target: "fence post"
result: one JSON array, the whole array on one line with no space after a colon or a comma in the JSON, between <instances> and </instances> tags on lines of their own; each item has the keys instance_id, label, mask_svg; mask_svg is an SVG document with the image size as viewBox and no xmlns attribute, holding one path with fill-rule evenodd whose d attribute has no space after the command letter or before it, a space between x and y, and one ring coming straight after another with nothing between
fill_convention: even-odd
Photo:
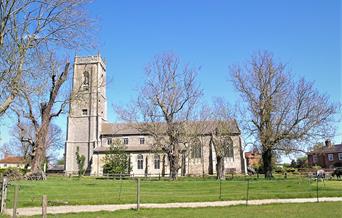
<instances>
[{"instance_id":1,"label":"fence post","mask_svg":"<svg viewBox=\"0 0 342 218\"><path fill-rule=\"evenodd\" d=\"M222 180L220 178L219 181L219 199L222 200L222 189L221 184Z\"/></svg>"},{"instance_id":2,"label":"fence post","mask_svg":"<svg viewBox=\"0 0 342 218\"><path fill-rule=\"evenodd\" d=\"M317 202L319 202L319 198L318 189L318 176L316 180L317 181L316 184L316 194Z\"/></svg>"},{"instance_id":3,"label":"fence post","mask_svg":"<svg viewBox=\"0 0 342 218\"><path fill-rule=\"evenodd\" d=\"M248 206L249 192L249 179L247 179L247 183L246 196L246 206Z\"/></svg>"},{"instance_id":4,"label":"fence post","mask_svg":"<svg viewBox=\"0 0 342 218\"><path fill-rule=\"evenodd\" d=\"M0 211L2 214L5 210L6 206L7 192L8 182L8 178L5 176L4 176L2 181L1 192L1 200Z\"/></svg>"},{"instance_id":5,"label":"fence post","mask_svg":"<svg viewBox=\"0 0 342 218\"><path fill-rule=\"evenodd\" d=\"M136 208L139 212L140 206L140 178L137 178L137 200L136 198L137 204L137 208Z\"/></svg>"},{"instance_id":6,"label":"fence post","mask_svg":"<svg viewBox=\"0 0 342 218\"><path fill-rule=\"evenodd\" d=\"M47 212L48 200L47 195L43 195L42 198L42 216L43 218L47 218Z\"/></svg>"},{"instance_id":7,"label":"fence post","mask_svg":"<svg viewBox=\"0 0 342 218\"><path fill-rule=\"evenodd\" d=\"M119 201L121 201L121 197L122 187L122 182L121 173L120 176L120 184L119 197Z\"/></svg>"},{"instance_id":8,"label":"fence post","mask_svg":"<svg viewBox=\"0 0 342 218\"><path fill-rule=\"evenodd\" d=\"M18 198L19 186L17 185L15 185L15 189L13 203L13 216L11 217L16 218L17 216L17 206Z\"/></svg>"}]
</instances>

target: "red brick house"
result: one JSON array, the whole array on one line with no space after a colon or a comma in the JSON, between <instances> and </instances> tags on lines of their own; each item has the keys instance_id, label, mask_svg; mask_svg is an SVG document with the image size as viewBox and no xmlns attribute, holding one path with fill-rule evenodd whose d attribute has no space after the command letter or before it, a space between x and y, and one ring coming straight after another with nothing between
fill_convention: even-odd
<instances>
[{"instance_id":1,"label":"red brick house","mask_svg":"<svg viewBox=\"0 0 342 218\"><path fill-rule=\"evenodd\" d=\"M24 168L25 164L25 159L23 157L13 156L7 156L7 155L4 157L5 158L0 160L0 168L7 168L12 167L16 168L16 167L20 168Z\"/></svg>"},{"instance_id":2,"label":"red brick house","mask_svg":"<svg viewBox=\"0 0 342 218\"><path fill-rule=\"evenodd\" d=\"M316 165L326 169L331 168L329 169L336 167L342 167L342 144L337 144L333 145L330 140L326 140L325 142L325 146L320 147L308 153L308 163L309 167L315 166Z\"/></svg>"},{"instance_id":3,"label":"red brick house","mask_svg":"<svg viewBox=\"0 0 342 218\"><path fill-rule=\"evenodd\" d=\"M248 167L258 167L260 165L261 161L261 155L256 149L254 150L249 152L245 152L245 156L246 162Z\"/></svg>"}]
</instances>

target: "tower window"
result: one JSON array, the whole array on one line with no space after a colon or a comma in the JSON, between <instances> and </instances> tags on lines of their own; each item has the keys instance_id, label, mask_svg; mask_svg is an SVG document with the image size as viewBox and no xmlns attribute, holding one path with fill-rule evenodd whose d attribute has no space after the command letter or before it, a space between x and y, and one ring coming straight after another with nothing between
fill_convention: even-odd
<instances>
[{"instance_id":1,"label":"tower window","mask_svg":"<svg viewBox=\"0 0 342 218\"><path fill-rule=\"evenodd\" d=\"M86 109L82 109L82 114L83 116L87 116L88 114L88 110Z\"/></svg>"},{"instance_id":2,"label":"tower window","mask_svg":"<svg viewBox=\"0 0 342 218\"><path fill-rule=\"evenodd\" d=\"M87 91L89 88L89 72L85 71L83 74L83 80L82 84L83 90Z\"/></svg>"},{"instance_id":3,"label":"tower window","mask_svg":"<svg viewBox=\"0 0 342 218\"><path fill-rule=\"evenodd\" d=\"M140 144L145 144L145 139L146 138L142 137L140 139Z\"/></svg>"},{"instance_id":4,"label":"tower window","mask_svg":"<svg viewBox=\"0 0 342 218\"><path fill-rule=\"evenodd\" d=\"M83 74L83 85L89 85L89 72L85 71Z\"/></svg>"},{"instance_id":5,"label":"tower window","mask_svg":"<svg viewBox=\"0 0 342 218\"><path fill-rule=\"evenodd\" d=\"M107 140L107 144L110 145L112 144L112 138L108 138Z\"/></svg>"},{"instance_id":6,"label":"tower window","mask_svg":"<svg viewBox=\"0 0 342 218\"><path fill-rule=\"evenodd\" d=\"M128 138L123 138L123 144L128 144Z\"/></svg>"}]
</instances>

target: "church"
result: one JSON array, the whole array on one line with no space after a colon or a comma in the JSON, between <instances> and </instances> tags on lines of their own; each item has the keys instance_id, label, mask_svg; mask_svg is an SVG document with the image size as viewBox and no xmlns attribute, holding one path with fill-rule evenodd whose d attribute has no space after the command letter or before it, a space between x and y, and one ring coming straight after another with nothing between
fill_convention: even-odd
<instances>
[{"instance_id":1,"label":"church","mask_svg":"<svg viewBox=\"0 0 342 218\"><path fill-rule=\"evenodd\" d=\"M169 175L169 166L166 154L160 150L156 151L153 147L153 139L149 134L142 132L128 124L120 123L111 123L107 121L106 77L106 66L100 55L74 58L72 91L80 96L80 100L70 102L69 112L67 120L67 131L65 147L65 175L77 174L78 168L76 157L76 151L85 156L85 166L87 175L102 176L103 172L104 158L114 140L120 140L125 147L125 151L128 152L131 168L130 174L133 176L148 176ZM216 173L216 157L215 148L210 139L210 135L215 129L210 127L201 133L203 140L202 146L192 146L187 153L182 154L181 161L181 170L179 170L179 175L184 176L200 176L214 174ZM232 120L227 123L230 130L229 135L232 140L232 145L228 147L228 152L225 152L224 163L225 172L233 173L240 173L245 172L245 162L243 157L241 132L236 121Z\"/></svg>"}]
</instances>

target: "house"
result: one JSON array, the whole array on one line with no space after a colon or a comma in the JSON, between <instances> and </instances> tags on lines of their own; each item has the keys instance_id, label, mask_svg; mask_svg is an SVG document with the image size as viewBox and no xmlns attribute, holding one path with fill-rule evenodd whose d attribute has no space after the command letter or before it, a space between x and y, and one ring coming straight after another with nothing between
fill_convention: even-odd
<instances>
[{"instance_id":1,"label":"house","mask_svg":"<svg viewBox=\"0 0 342 218\"><path fill-rule=\"evenodd\" d=\"M13 156L8 155L3 158L5 159L1 159L0 162L0 168L12 168L10 167L19 168L24 168L25 166L25 159L23 157Z\"/></svg>"},{"instance_id":2,"label":"house","mask_svg":"<svg viewBox=\"0 0 342 218\"><path fill-rule=\"evenodd\" d=\"M169 165L167 155L160 149L154 147L153 137L146 132L139 130L131 124L111 123L107 122L106 77L106 66L101 57L99 56L75 57L74 65L73 84L73 91L78 91L82 97L82 101L72 101L70 104L70 109L67 122L67 137L65 145L65 174L77 174L78 170L78 166L76 160L76 151L85 156L85 163L86 173L89 175L99 176L103 175L104 158L114 140L120 140L125 147L125 151L129 153L130 164L132 168L130 173L136 176L143 176L146 174L153 176L161 175L162 173L169 174ZM179 175L203 175L216 173L216 155L214 147L210 139L210 135L215 129L215 122L205 123L199 121L194 125L206 125L208 128L199 133L202 142L182 145L191 149L185 149L188 153L182 152L180 160L182 166ZM243 157L241 147L241 134L238 126L235 120L230 120L225 124L230 130L226 137L230 137L230 144L226 145L225 160L225 168L226 172L234 172L239 173L243 171L244 167Z\"/></svg>"},{"instance_id":3,"label":"house","mask_svg":"<svg viewBox=\"0 0 342 218\"><path fill-rule=\"evenodd\" d=\"M259 150L255 149L254 150L249 152L245 152L245 157L247 166L249 167L256 168L260 165L261 161L261 154L257 151Z\"/></svg>"},{"instance_id":4,"label":"house","mask_svg":"<svg viewBox=\"0 0 342 218\"><path fill-rule=\"evenodd\" d=\"M314 149L314 150L308 153L308 163L309 167L315 166L316 165L326 169L338 167L342 167L342 144L337 144L333 145L330 140L325 140L325 145Z\"/></svg>"}]
</instances>

